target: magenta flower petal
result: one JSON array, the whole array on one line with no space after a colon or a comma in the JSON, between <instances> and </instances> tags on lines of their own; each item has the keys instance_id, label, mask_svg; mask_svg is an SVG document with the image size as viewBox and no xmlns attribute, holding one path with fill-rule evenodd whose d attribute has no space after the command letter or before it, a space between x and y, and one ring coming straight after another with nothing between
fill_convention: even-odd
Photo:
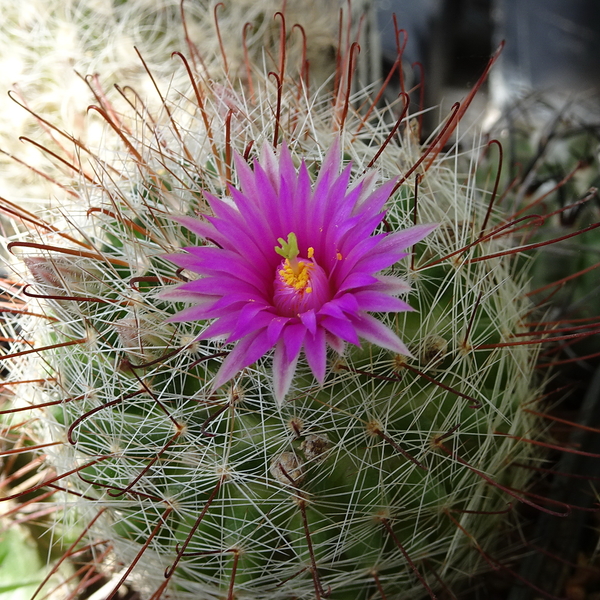
<instances>
[{"instance_id":1,"label":"magenta flower petal","mask_svg":"<svg viewBox=\"0 0 600 600\"><path fill-rule=\"evenodd\" d=\"M405 249L409 248L423 239L433 231L438 225L436 224L421 224L395 233L389 234L381 244L381 251L393 250L394 248L401 249Z\"/></svg>"},{"instance_id":2,"label":"magenta flower petal","mask_svg":"<svg viewBox=\"0 0 600 600\"><path fill-rule=\"evenodd\" d=\"M374 290L383 292L390 295L396 295L409 292L410 290L410 284L405 280L395 276L388 276L378 275L376 280L379 280L371 285L363 287L364 290Z\"/></svg>"},{"instance_id":3,"label":"magenta flower petal","mask_svg":"<svg viewBox=\"0 0 600 600\"><path fill-rule=\"evenodd\" d=\"M354 345L359 346L360 344L356 329L349 319L340 319L327 316L322 319L321 324L326 330L341 339Z\"/></svg>"},{"instance_id":4,"label":"magenta flower petal","mask_svg":"<svg viewBox=\"0 0 600 600\"><path fill-rule=\"evenodd\" d=\"M279 340L283 328L292 320L287 317L279 317L272 318L271 321L267 327L267 333L272 346Z\"/></svg>"},{"instance_id":5,"label":"magenta flower petal","mask_svg":"<svg viewBox=\"0 0 600 600\"><path fill-rule=\"evenodd\" d=\"M325 331L322 327L317 329L314 335L309 334L305 337L304 348L308 364L319 383L323 383L326 371L326 336Z\"/></svg>"},{"instance_id":6,"label":"magenta flower petal","mask_svg":"<svg viewBox=\"0 0 600 600\"><path fill-rule=\"evenodd\" d=\"M282 338L285 344L287 355L293 357L299 353L302 347L307 331L306 327L300 323L289 323L286 327L282 334Z\"/></svg>"},{"instance_id":7,"label":"magenta flower petal","mask_svg":"<svg viewBox=\"0 0 600 600\"><path fill-rule=\"evenodd\" d=\"M375 187L376 173L370 172L351 185L351 164L341 171L341 144L337 138L324 159L315 183L311 184L308 168L303 162L298 170L285 143L277 152L265 144L252 168L239 156L233 157L240 188L229 187L230 200L224 201L206 192L213 214L201 220L183 216L173 219L202 238L204 245L184 249L186 253L168 255L163 258L198 275L198 279L184 283L161 294L163 300L193 303L173 317L172 321L208 321L198 339L221 338L235 344L216 375L213 390L222 385L273 348L273 388L275 399L281 404L292 383L299 356L303 351L313 375L321 383L326 378L327 344L338 353L344 352L346 342L359 346L361 338L391 351L410 356L409 350L395 332L368 313L403 312L413 309L398 296L411 288L402 278L381 273L411 252L412 247L432 231L437 225L420 225L390 234L376 233L385 215L383 208L395 185L394 180Z\"/></svg>"},{"instance_id":8,"label":"magenta flower petal","mask_svg":"<svg viewBox=\"0 0 600 600\"><path fill-rule=\"evenodd\" d=\"M361 290L352 295L352 296L363 311L384 312L404 312L413 310L408 304L400 299L380 292L368 290Z\"/></svg>"},{"instance_id":9,"label":"magenta flower petal","mask_svg":"<svg viewBox=\"0 0 600 600\"><path fill-rule=\"evenodd\" d=\"M306 328L311 335L315 335L317 331L317 323L315 311L311 309L311 310L307 311L298 315L302 323Z\"/></svg>"},{"instance_id":10,"label":"magenta flower petal","mask_svg":"<svg viewBox=\"0 0 600 600\"><path fill-rule=\"evenodd\" d=\"M372 343L402 355L412 357L412 355L406 346L394 332L372 316L365 313L353 316L353 323L356 330L359 335Z\"/></svg>"},{"instance_id":11,"label":"magenta flower petal","mask_svg":"<svg viewBox=\"0 0 600 600\"><path fill-rule=\"evenodd\" d=\"M275 348L273 359L273 381L274 395L279 405L283 404L283 400L288 391L293 379L299 355L299 351L293 358L289 355L283 341L280 339Z\"/></svg>"},{"instance_id":12,"label":"magenta flower petal","mask_svg":"<svg viewBox=\"0 0 600 600\"><path fill-rule=\"evenodd\" d=\"M345 342L340 338L334 335L327 331L326 330L325 335L327 344L336 352L341 355L345 352Z\"/></svg>"}]
</instances>

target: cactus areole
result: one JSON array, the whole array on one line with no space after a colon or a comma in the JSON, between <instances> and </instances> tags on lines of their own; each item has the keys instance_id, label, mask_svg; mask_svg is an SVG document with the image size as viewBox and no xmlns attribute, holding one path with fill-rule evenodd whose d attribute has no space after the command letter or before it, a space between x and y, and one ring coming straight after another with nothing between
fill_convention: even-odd
<instances>
[{"instance_id":1,"label":"cactus areole","mask_svg":"<svg viewBox=\"0 0 600 600\"><path fill-rule=\"evenodd\" d=\"M233 204L205 193L214 215L201 222L187 216L179 221L210 244L205 246L184 248L188 253L167 256L172 262L201 276L162 294L163 299L193 301L194 305L175 315L171 321L215 320L201 335L200 340L224 335L227 343L237 343L216 376L214 388L218 388L275 346L273 365L273 384L275 399L281 404L293 378L299 354L303 350L313 374L321 384L325 376L327 343L341 353L347 342L359 346L359 337L403 355L411 355L405 345L394 332L368 313L409 311L412 307L395 296L408 291L409 285L399 277L380 275L382 271L408 255L405 250L422 239L435 228L435 224L418 225L395 233L375 233L385 217L384 205L396 182L392 180L373 190L367 188L365 178L349 188L351 164L340 173L340 145L337 139L326 156L314 187L305 162L296 170L287 147L283 146L278 157L267 144L252 170L239 155L236 163L242 191L229 187Z\"/></svg>"}]
</instances>

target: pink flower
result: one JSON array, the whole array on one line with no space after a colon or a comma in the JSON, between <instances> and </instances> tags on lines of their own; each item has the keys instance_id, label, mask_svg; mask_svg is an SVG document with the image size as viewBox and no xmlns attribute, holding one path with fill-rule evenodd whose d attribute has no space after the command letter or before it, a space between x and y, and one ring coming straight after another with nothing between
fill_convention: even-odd
<instances>
[{"instance_id":1,"label":"pink flower","mask_svg":"<svg viewBox=\"0 0 600 600\"><path fill-rule=\"evenodd\" d=\"M227 343L236 343L215 377L214 390L275 347L273 362L273 387L276 400L281 403L292 382L299 355L302 350L316 379L323 383L326 371L326 344L342 354L346 342L357 346L361 338L397 353L411 355L397 335L368 312L401 312L411 310L410 305L395 296L410 289L402 278L379 274L407 255L406 250L425 237L436 225L420 225L393 233L373 233L385 217L383 207L396 183L391 180L373 191L374 172L350 187L351 164L340 173L340 146L337 140L325 158L314 186L304 161L297 172L288 149L284 144L277 157L266 144L252 170L240 156L234 159L242 191L230 186L231 200L225 201L205 192L214 215L201 220L185 216L175 219L207 242L205 246L185 248L186 252L165 257L177 265L200 275L199 279L182 284L161 294L163 299L194 304L173 317L171 321L213 320L198 339L224 337Z\"/></svg>"}]
</instances>

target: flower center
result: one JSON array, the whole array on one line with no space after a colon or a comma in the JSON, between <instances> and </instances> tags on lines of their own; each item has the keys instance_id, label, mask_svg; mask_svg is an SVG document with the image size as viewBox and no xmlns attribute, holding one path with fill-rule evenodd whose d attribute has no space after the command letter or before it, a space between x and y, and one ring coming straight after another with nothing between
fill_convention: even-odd
<instances>
[{"instance_id":1,"label":"flower center","mask_svg":"<svg viewBox=\"0 0 600 600\"><path fill-rule=\"evenodd\" d=\"M296 260L296 265L292 265L287 258L283 263L283 268L279 269L278 273L285 285L294 288L300 292L307 293L311 293L312 289L309 284L310 282L310 272L314 269L315 265L313 263L302 260Z\"/></svg>"},{"instance_id":2,"label":"flower center","mask_svg":"<svg viewBox=\"0 0 600 600\"><path fill-rule=\"evenodd\" d=\"M282 246L274 248L284 259L277 268L275 277L273 301L274 305L283 316L296 316L311 309L317 309L331 299L331 295L328 278L324 270L313 259L314 252L313 248L309 248L307 253L308 259L298 258L299 251L295 233L289 233L287 242L281 238L277 239Z\"/></svg>"}]
</instances>

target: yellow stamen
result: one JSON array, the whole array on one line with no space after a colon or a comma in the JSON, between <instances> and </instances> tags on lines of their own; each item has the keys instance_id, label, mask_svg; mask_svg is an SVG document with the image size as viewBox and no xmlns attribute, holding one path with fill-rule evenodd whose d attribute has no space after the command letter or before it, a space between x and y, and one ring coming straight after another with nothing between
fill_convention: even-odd
<instances>
[{"instance_id":1,"label":"yellow stamen","mask_svg":"<svg viewBox=\"0 0 600 600\"><path fill-rule=\"evenodd\" d=\"M284 268L279 271L279 273L285 284L298 290L303 290L308 293L312 292L312 288L307 287L310 279L310 272L313 268L313 264L298 261L296 271L293 267L288 259L285 259Z\"/></svg>"},{"instance_id":2,"label":"yellow stamen","mask_svg":"<svg viewBox=\"0 0 600 600\"><path fill-rule=\"evenodd\" d=\"M343 258L341 253L339 251L336 256L337 260L342 260L342 258Z\"/></svg>"},{"instance_id":3,"label":"yellow stamen","mask_svg":"<svg viewBox=\"0 0 600 600\"><path fill-rule=\"evenodd\" d=\"M312 259L314 255L314 249L313 247L309 247L307 251L307 255L308 259Z\"/></svg>"}]
</instances>

